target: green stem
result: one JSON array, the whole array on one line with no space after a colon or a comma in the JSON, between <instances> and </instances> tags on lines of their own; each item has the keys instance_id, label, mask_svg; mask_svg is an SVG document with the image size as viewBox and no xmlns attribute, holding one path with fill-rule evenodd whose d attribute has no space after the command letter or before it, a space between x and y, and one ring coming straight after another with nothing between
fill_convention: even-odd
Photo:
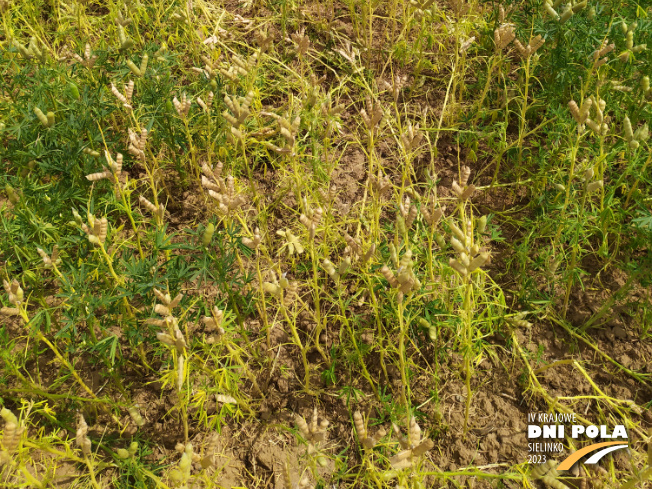
<instances>
[{"instance_id":1,"label":"green stem","mask_svg":"<svg viewBox=\"0 0 652 489\"><path fill-rule=\"evenodd\" d=\"M283 303L283 298L281 298L281 303L280 308L282 312L284 317L290 328L295 345L299 347L304 368L304 383L306 391L310 393L312 392L310 389L310 366L307 357L306 353L306 349L303 345L297 331L295 322L290 319L286 306Z\"/></svg>"},{"instance_id":2,"label":"green stem","mask_svg":"<svg viewBox=\"0 0 652 489\"><path fill-rule=\"evenodd\" d=\"M122 285L123 281L116 273L113 267L112 258L108 254L104 246L104 243L100 242L98 246L105 261L114 280L116 285Z\"/></svg>"},{"instance_id":3,"label":"green stem","mask_svg":"<svg viewBox=\"0 0 652 489\"><path fill-rule=\"evenodd\" d=\"M404 304L402 300L398 305L399 329L399 366L401 378L401 402L407 411L409 408L407 400L407 393L408 383L405 358L405 345L406 327L404 319Z\"/></svg>"}]
</instances>

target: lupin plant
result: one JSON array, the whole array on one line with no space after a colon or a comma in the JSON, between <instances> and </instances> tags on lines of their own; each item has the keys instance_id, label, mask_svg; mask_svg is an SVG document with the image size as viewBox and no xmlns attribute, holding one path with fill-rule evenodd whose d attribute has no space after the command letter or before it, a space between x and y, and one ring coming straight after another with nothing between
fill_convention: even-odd
<instances>
[{"instance_id":1,"label":"lupin plant","mask_svg":"<svg viewBox=\"0 0 652 489\"><path fill-rule=\"evenodd\" d=\"M577 484L629 488L652 475L641 451L647 407L638 400L618 399L618 392L638 391L650 381L643 360L650 347L649 249L652 217L650 213L651 32L644 3L549 0L491 4L474 0L345 3L283 2L125 2L103 6L63 0L42 8L33 1L0 0L0 148L0 236L0 487L10 489L65 485L64 472L81 487L247 487L275 485L288 489L338 486L410 489L445 486L529 486L534 478L554 488L566 483L551 465L524 471L518 445L494 442L507 429L512 433L524 408L578 415L601 425L618 418L630 432L631 465L576 474ZM554 378L567 376L570 388L560 400ZM604 370L617 372L609 389L602 385ZM506 415L486 419L477 413L492 409Z\"/></svg>"},{"instance_id":2,"label":"lupin plant","mask_svg":"<svg viewBox=\"0 0 652 489\"><path fill-rule=\"evenodd\" d=\"M173 364L173 368L170 373L175 380L178 402L179 414L183 428L184 440L188 441L189 434L188 411L188 399L183 386L191 376L187 363L188 354L187 349L188 345L185 336L181 331L178 318L173 315L173 310L179 306L184 294L177 294L173 299L169 294L154 288L153 290L156 297L160 302L155 304L153 311L163 319L153 318L147 320L147 324L157 327L161 329L156 335L157 339L163 344L170 348Z\"/></svg>"},{"instance_id":3,"label":"lupin plant","mask_svg":"<svg viewBox=\"0 0 652 489\"><path fill-rule=\"evenodd\" d=\"M222 177L223 164L220 162L212 169L206 164L202 166L202 186L208 191L208 195L214 199L217 203L219 212L225 216L229 216L235 211L241 208L246 201L244 195L237 190L235 186L235 178L231 175L227 176L226 178Z\"/></svg>"}]
</instances>

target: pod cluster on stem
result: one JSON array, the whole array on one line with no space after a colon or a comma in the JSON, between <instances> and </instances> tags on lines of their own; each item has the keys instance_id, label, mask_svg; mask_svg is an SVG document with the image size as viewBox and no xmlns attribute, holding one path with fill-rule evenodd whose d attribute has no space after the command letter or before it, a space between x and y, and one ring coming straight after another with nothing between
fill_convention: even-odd
<instances>
[{"instance_id":1,"label":"pod cluster on stem","mask_svg":"<svg viewBox=\"0 0 652 489\"><path fill-rule=\"evenodd\" d=\"M86 68L89 69L93 68L98 58L98 56L92 53L91 45L88 43L86 43L84 52L82 57L76 53L72 53L72 57L80 64Z\"/></svg>"},{"instance_id":2,"label":"pod cluster on stem","mask_svg":"<svg viewBox=\"0 0 652 489\"><path fill-rule=\"evenodd\" d=\"M390 287L398 290L398 302L402 303L404 295L420 288L421 283L413 271L413 267L414 263L412 257L412 251L408 249L396 264L398 267L396 273L391 270L385 265L382 266L380 272L389 283Z\"/></svg>"},{"instance_id":3,"label":"pod cluster on stem","mask_svg":"<svg viewBox=\"0 0 652 489\"><path fill-rule=\"evenodd\" d=\"M387 432L382 428L378 429L375 435L371 435L368 431L364 417L359 411L355 411L353 416L355 429L360 442L365 449L371 449L375 447L382 438L386 436Z\"/></svg>"},{"instance_id":4,"label":"pod cluster on stem","mask_svg":"<svg viewBox=\"0 0 652 489\"><path fill-rule=\"evenodd\" d=\"M628 116L625 116L623 123L624 138L627 142L630 149L634 150L638 149L641 143L647 141L649 138L649 131L647 123L639 127L634 131L630 120Z\"/></svg>"},{"instance_id":5,"label":"pod cluster on stem","mask_svg":"<svg viewBox=\"0 0 652 489\"><path fill-rule=\"evenodd\" d=\"M105 151L105 156L107 164L107 169L101 172L93 173L85 176L91 182L107 179L114 183L118 183L122 172L123 160L123 156L121 153L117 153L116 160L113 159L108 151Z\"/></svg>"},{"instance_id":6,"label":"pod cluster on stem","mask_svg":"<svg viewBox=\"0 0 652 489\"><path fill-rule=\"evenodd\" d=\"M223 164L220 161L212 170L207 164L203 164L201 169L203 174L201 180L203 187L208 190L208 194L218 203L218 208L221 213L225 215L229 215L234 211L243 206L246 201L245 196L237 191L234 178L230 175L225 178L222 177Z\"/></svg>"},{"instance_id":7,"label":"pod cluster on stem","mask_svg":"<svg viewBox=\"0 0 652 489\"><path fill-rule=\"evenodd\" d=\"M453 222L449 223L453 234L450 241L453 248L457 254L457 258L452 258L448 261L450 266L463 277L467 277L474 271L488 262L490 256L490 252L482 251L477 243L474 243L473 234L473 223L469 218L463 225L464 231ZM484 232L483 228L486 224L486 218L478 220L478 232Z\"/></svg>"},{"instance_id":8,"label":"pod cluster on stem","mask_svg":"<svg viewBox=\"0 0 652 489\"><path fill-rule=\"evenodd\" d=\"M393 424L393 430L398 439L400 445L403 450L390 458L390 463L393 469L398 470L404 469L413 466L415 462L427 452L434 447L434 442L427 438L423 438L421 430L414 417L410 417L406 436L402 435L400 428L395 424Z\"/></svg>"},{"instance_id":9,"label":"pod cluster on stem","mask_svg":"<svg viewBox=\"0 0 652 489\"><path fill-rule=\"evenodd\" d=\"M130 110L133 109L132 105L132 100L134 88L134 83L131 79L124 87L124 94L121 93L113 83L111 83L111 90L114 96L122 103L124 107Z\"/></svg>"},{"instance_id":10,"label":"pod cluster on stem","mask_svg":"<svg viewBox=\"0 0 652 489\"><path fill-rule=\"evenodd\" d=\"M222 114L231 127L230 128L230 133L227 134L227 138L232 142L236 140L243 142L244 138L241 128L245 120L251 113L250 106L253 100L254 95L254 91L250 91L243 97L241 97L225 95L224 101L227 106L228 110L225 110Z\"/></svg>"},{"instance_id":11,"label":"pod cluster on stem","mask_svg":"<svg viewBox=\"0 0 652 489\"><path fill-rule=\"evenodd\" d=\"M75 221L86 234L90 243L97 245L103 245L106 239L108 231L108 221L106 217L98 219L91 212L87 213L87 218L88 224L84 223L76 210L73 210L73 214Z\"/></svg>"},{"instance_id":12,"label":"pod cluster on stem","mask_svg":"<svg viewBox=\"0 0 652 489\"><path fill-rule=\"evenodd\" d=\"M78 421L76 435L76 444L81 450L85 458L90 457L91 453L91 442L87 435L88 431L88 426L85 420L83 415L80 415Z\"/></svg>"},{"instance_id":13,"label":"pod cluster on stem","mask_svg":"<svg viewBox=\"0 0 652 489\"><path fill-rule=\"evenodd\" d=\"M330 423L326 418L319 419L317 408L313 409L312 417L309 423L301 415L295 415L297 426L301 435L308 443L308 454L318 453L318 445L326 440L327 430Z\"/></svg>"}]
</instances>

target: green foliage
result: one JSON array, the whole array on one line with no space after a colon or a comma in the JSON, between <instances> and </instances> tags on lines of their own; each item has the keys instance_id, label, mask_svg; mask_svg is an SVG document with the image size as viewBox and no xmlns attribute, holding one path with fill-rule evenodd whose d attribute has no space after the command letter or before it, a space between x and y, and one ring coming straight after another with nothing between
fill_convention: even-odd
<instances>
[{"instance_id":1,"label":"green foliage","mask_svg":"<svg viewBox=\"0 0 652 489\"><path fill-rule=\"evenodd\" d=\"M589 378L613 367L640 387L650 378L596 343L610 316L629 314L635 327L626 333L650 347L650 297L635 292L652 284L651 160L648 124L652 126L652 26L646 6L627 0L576 2L397 1L371 2L247 1L235 8L227 2L0 2L3 36L0 46L0 237L0 272L5 292L0 295L0 401L20 422L5 421L0 456L0 487L46 487L63 464L73 466L80 487L219 487L227 471L217 454L232 458L279 428L298 434L309 446L290 475L281 456L258 466L257 452L240 467L243 487L266 487L274 474L286 487L424 487L439 484L465 485L468 477L531 486L520 460L502 474L469 466L460 472L442 470L435 449L413 454L419 442L398 443L397 431L422 426L421 441L480 446L473 406L496 374L540 410L567 409L550 393L542 372L556 367L554 354L577 357L576 374L589 381L595 395L564 398L580 411L623 418L636 431L642 409L634 401L616 402ZM356 433L359 447L326 438L323 417L293 428L292 416L322 406L344 435L355 412L366 409L367 428L396 431L377 438ZM536 340L555 325L569 335L560 353ZM596 289L600 291L583 311L579 304ZM230 447L212 436L231 433ZM31 464L37 451L52 457ZM597 357L582 357L585 343Z\"/></svg>"}]
</instances>

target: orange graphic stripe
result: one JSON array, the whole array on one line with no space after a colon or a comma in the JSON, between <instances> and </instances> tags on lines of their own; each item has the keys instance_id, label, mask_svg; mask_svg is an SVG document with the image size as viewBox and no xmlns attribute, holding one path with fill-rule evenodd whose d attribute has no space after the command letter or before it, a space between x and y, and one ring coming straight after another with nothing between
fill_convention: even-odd
<instances>
[{"instance_id":1,"label":"orange graphic stripe","mask_svg":"<svg viewBox=\"0 0 652 489\"><path fill-rule=\"evenodd\" d=\"M624 440L622 441L606 442L594 444L588 446L583 448L572 454L559 464L559 466L555 469L559 471L564 470L568 470L581 458L585 455L589 453L605 447L622 444L626 443Z\"/></svg>"}]
</instances>

